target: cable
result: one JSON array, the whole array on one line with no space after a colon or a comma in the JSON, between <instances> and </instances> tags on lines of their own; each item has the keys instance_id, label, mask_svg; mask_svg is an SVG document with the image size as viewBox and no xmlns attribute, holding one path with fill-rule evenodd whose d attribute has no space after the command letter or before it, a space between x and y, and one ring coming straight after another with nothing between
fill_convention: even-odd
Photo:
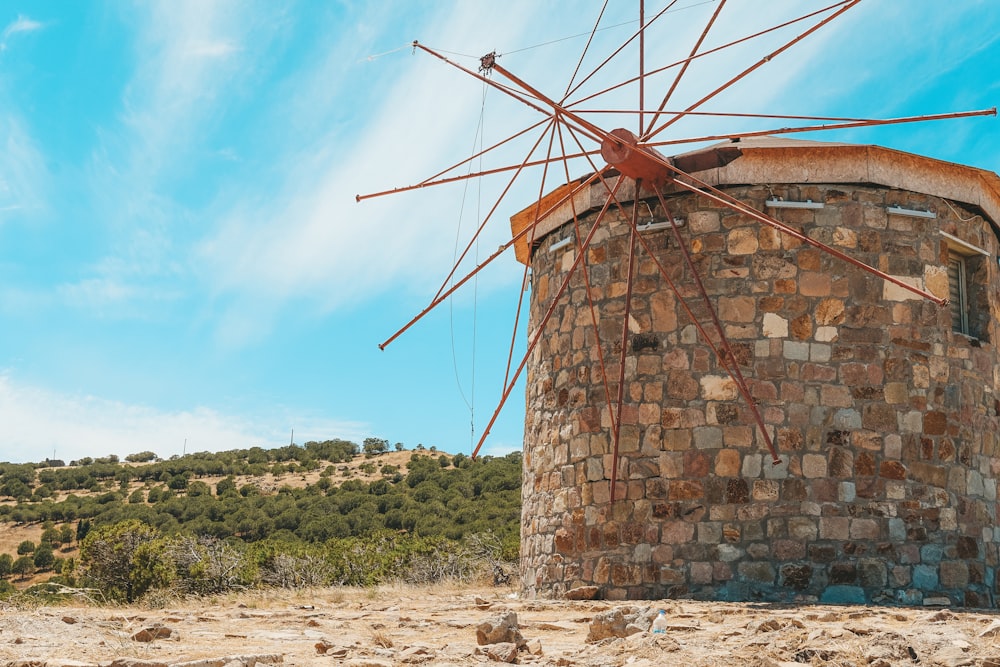
<instances>
[{"instance_id":1,"label":"cable","mask_svg":"<svg viewBox=\"0 0 1000 667\"><path fill-rule=\"evenodd\" d=\"M515 54L583 37L591 37L596 33L638 23L638 20L630 20L596 29L555 39L497 54L498 56ZM701 1L666 11L665 14L670 14L717 2L719 0L701 0ZM478 61L482 57L461 52L434 47L432 49L440 53L471 59ZM381 56L388 55L411 47L411 43L396 49L367 57L366 60L370 61Z\"/></svg>"},{"instance_id":2,"label":"cable","mask_svg":"<svg viewBox=\"0 0 1000 667\"><path fill-rule=\"evenodd\" d=\"M478 275L473 282L472 358L469 396L467 397L463 388L457 360L455 333L453 299L449 297L449 322L453 370L459 393L470 413L470 450L475 441L475 371L478 311ZM473 144L473 152L481 151L483 146L485 121L485 104L488 87L484 81L479 121ZM468 179L464 186L459 215L459 221L456 231L453 261L457 261L461 230L461 223L463 218L469 185ZM482 187L477 181L477 220L481 212ZM475 263L479 264L479 242L477 237ZM471 160L467 169L471 172L473 164ZM480 155L480 170L482 166L482 156Z\"/></svg>"}]
</instances>

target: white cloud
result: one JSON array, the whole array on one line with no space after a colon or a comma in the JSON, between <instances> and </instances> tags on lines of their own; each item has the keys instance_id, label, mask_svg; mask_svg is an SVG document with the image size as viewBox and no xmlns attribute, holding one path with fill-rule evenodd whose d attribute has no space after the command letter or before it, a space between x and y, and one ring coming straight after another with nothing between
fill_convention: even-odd
<instances>
[{"instance_id":1,"label":"white cloud","mask_svg":"<svg viewBox=\"0 0 1000 667\"><path fill-rule=\"evenodd\" d=\"M0 460L17 462L42 460L51 456L67 461L87 456L94 457L115 454L121 457L136 452L150 450L163 457L182 453L186 445L186 452L243 449L254 446L275 447L288 443L290 425L295 427L295 441L299 443L336 437L360 440L367 431L364 424L335 421L275 410L273 414L250 417L223 413L207 407L198 407L172 412L85 395L65 394L17 382L8 375L0 374L0 422L4 425L0 438Z\"/></svg>"},{"instance_id":2,"label":"white cloud","mask_svg":"<svg viewBox=\"0 0 1000 667\"><path fill-rule=\"evenodd\" d=\"M0 51L6 50L8 39L16 34L37 31L44 27L43 23L33 20L23 15L18 15L18 18L6 26L2 33L0 33Z\"/></svg>"},{"instance_id":3,"label":"white cloud","mask_svg":"<svg viewBox=\"0 0 1000 667\"><path fill-rule=\"evenodd\" d=\"M44 195L49 177L43 155L20 120L12 115L0 116L0 223L17 215L35 214L45 209Z\"/></svg>"}]
</instances>

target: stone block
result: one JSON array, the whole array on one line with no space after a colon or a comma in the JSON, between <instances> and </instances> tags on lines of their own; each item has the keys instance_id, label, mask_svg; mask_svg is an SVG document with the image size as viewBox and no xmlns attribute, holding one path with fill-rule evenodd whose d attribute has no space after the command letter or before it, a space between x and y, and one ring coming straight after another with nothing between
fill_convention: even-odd
<instances>
[{"instance_id":1,"label":"stone block","mask_svg":"<svg viewBox=\"0 0 1000 667\"><path fill-rule=\"evenodd\" d=\"M820 596L820 603L825 604L853 604L858 605L867 603L864 590L858 586L844 585L832 585L825 588Z\"/></svg>"},{"instance_id":2,"label":"stone block","mask_svg":"<svg viewBox=\"0 0 1000 667\"><path fill-rule=\"evenodd\" d=\"M723 434L721 428L714 426L706 426L693 429L694 443L698 449L720 449L723 445Z\"/></svg>"},{"instance_id":3,"label":"stone block","mask_svg":"<svg viewBox=\"0 0 1000 667\"><path fill-rule=\"evenodd\" d=\"M749 323L754 321L756 317L756 298L748 296L736 296L734 297L720 297L718 304L718 313L721 320L727 322Z\"/></svg>"},{"instance_id":4,"label":"stone block","mask_svg":"<svg viewBox=\"0 0 1000 667\"><path fill-rule=\"evenodd\" d=\"M923 591L931 591L937 588L939 581L937 567L934 565L920 564L913 567L913 586Z\"/></svg>"},{"instance_id":5,"label":"stone block","mask_svg":"<svg viewBox=\"0 0 1000 667\"><path fill-rule=\"evenodd\" d=\"M809 361L810 351L810 347L809 343L805 342L786 340L783 345L783 358L790 361Z\"/></svg>"},{"instance_id":6,"label":"stone block","mask_svg":"<svg viewBox=\"0 0 1000 667\"><path fill-rule=\"evenodd\" d=\"M740 454L737 450L729 449L721 449L715 456L714 472L719 477L734 477L738 475L740 470Z\"/></svg>"},{"instance_id":7,"label":"stone block","mask_svg":"<svg viewBox=\"0 0 1000 667\"><path fill-rule=\"evenodd\" d=\"M869 589L886 587L888 579L888 571L884 561L876 559L861 559L858 564L858 581L861 586Z\"/></svg>"},{"instance_id":8,"label":"stone block","mask_svg":"<svg viewBox=\"0 0 1000 667\"><path fill-rule=\"evenodd\" d=\"M939 577L940 585L944 588L948 588L965 589L969 583L969 568L967 563L963 561L946 560L941 562L939 566Z\"/></svg>"},{"instance_id":9,"label":"stone block","mask_svg":"<svg viewBox=\"0 0 1000 667\"><path fill-rule=\"evenodd\" d=\"M713 564L709 562L692 562L690 565L690 579L692 584L710 584L713 580Z\"/></svg>"},{"instance_id":10,"label":"stone block","mask_svg":"<svg viewBox=\"0 0 1000 667\"><path fill-rule=\"evenodd\" d=\"M726 248L727 252L731 255L752 255L758 250L759 244L755 229L752 227L741 227L733 230L728 234Z\"/></svg>"},{"instance_id":11,"label":"stone block","mask_svg":"<svg viewBox=\"0 0 1000 667\"><path fill-rule=\"evenodd\" d=\"M845 517L821 517L819 523L819 535L821 539L828 540L845 540L849 539L850 518Z\"/></svg>"},{"instance_id":12,"label":"stone block","mask_svg":"<svg viewBox=\"0 0 1000 667\"><path fill-rule=\"evenodd\" d=\"M858 519L850 519L849 535L852 540L876 540L880 538L880 531L879 522L874 519L856 518Z\"/></svg>"},{"instance_id":13,"label":"stone block","mask_svg":"<svg viewBox=\"0 0 1000 667\"><path fill-rule=\"evenodd\" d=\"M804 296L815 297L827 297L831 295L832 284L830 276L826 273L810 271L803 271L799 277L799 293Z\"/></svg>"},{"instance_id":14,"label":"stone block","mask_svg":"<svg viewBox=\"0 0 1000 667\"><path fill-rule=\"evenodd\" d=\"M752 561L738 563L737 572L741 578L748 582L774 584L776 577L776 573L772 564L765 561Z\"/></svg>"},{"instance_id":15,"label":"stone block","mask_svg":"<svg viewBox=\"0 0 1000 667\"><path fill-rule=\"evenodd\" d=\"M769 338L787 338L789 331L789 324L788 320L774 313L764 313L762 323L762 335Z\"/></svg>"},{"instance_id":16,"label":"stone block","mask_svg":"<svg viewBox=\"0 0 1000 667\"><path fill-rule=\"evenodd\" d=\"M707 401L732 401L738 397L738 388L732 378L727 375L708 375L700 378L699 382L700 384L701 398Z\"/></svg>"},{"instance_id":17,"label":"stone block","mask_svg":"<svg viewBox=\"0 0 1000 667\"><path fill-rule=\"evenodd\" d=\"M803 454L802 461L802 473L804 477L810 478L827 477L827 457L821 454L812 454Z\"/></svg>"},{"instance_id":18,"label":"stone block","mask_svg":"<svg viewBox=\"0 0 1000 667\"><path fill-rule=\"evenodd\" d=\"M809 542L815 540L818 535L817 521L809 517L789 517L787 526L789 537L804 542Z\"/></svg>"}]
</instances>

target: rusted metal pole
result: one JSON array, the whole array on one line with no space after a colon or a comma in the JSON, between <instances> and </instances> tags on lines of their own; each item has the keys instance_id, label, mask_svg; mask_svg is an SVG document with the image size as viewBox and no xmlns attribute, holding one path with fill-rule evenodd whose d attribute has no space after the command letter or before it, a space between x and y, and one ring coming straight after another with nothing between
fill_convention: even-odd
<instances>
[{"instance_id":1,"label":"rusted metal pole","mask_svg":"<svg viewBox=\"0 0 1000 667\"><path fill-rule=\"evenodd\" d=\"M792 46L834 20L857 5L862 0L852 0L829 16L824 18L804 32L769 54L737 75L694 103L684 111L656 128L648 131L644 138L649 138L654 136L666 129L682 118L687 111L695 110L709 100L713 98L787 50Z\"/></svg>"},{"instance_id":2,"label":"rusted metal pole","mask_svg":"<svg viewBox=\"0 0 1000 667\"><path fill-rule=\"evenodd\" d=\"M609 198L581 246L580 251L559 288L554 295L552 302L540 321L538 326L518 367L503 393L501 399L471 456L474 460L478 453L511 393L532 352L544 333L545 326L553 314L561 296L566 290L574 272L581 262L590 243L612 199ZM615 187L619 187L625 181L621 180Z\"/></svg>"},{"instance_id":3,"label":"rusted metal pole","mask_svg":"<svg viewBox=\"0 0 1000 667\"><path fill-rule=\"evenodd\" d=\"M636 182L637 195L634 200L631 218L630 240L627 269L625 304L620 345L619 364L615 425L612 432L612 466L610 490L610 499L614 503L619 461L619 447L624 399L625 377L625 370L628 348L629 318L630 318L634 275L635 254L639 205L638 191L641 186L641 180Z\"/></svg>"},{"instance_id":4,"label":"rusted metal pole","mask_svg":"<svg viewBox=\"0 0 1000 667\"><path fill-rule=\"evenodd\" d=\"M855 0L841 0L836 3L783 23L708 50L690 58L678 61L647 72L646 76L652 76L695 59L702 58L725 49L770 33L821 14ZM636 82L637 78L630 78L614 85L586 96L567 104L568 107L573 108L582 103Z\"/></svg>"},{"instance_id":5,"label":"rusted metal pole","mask_svg":"<svg viewBox=\"0 0 1000 667\"><path fill-rule=\"evenodd\" d=\"M684 62L681 68L650 121L648 128L642 123L642 111L643 105L640 103L640 127L639 136L642 137L647 130L653 126L661 114L665 113L664 109L680 82L722 10L727 0L720 0L719 4L692 49L688 57Z\"/></svg>"}]
</instances>

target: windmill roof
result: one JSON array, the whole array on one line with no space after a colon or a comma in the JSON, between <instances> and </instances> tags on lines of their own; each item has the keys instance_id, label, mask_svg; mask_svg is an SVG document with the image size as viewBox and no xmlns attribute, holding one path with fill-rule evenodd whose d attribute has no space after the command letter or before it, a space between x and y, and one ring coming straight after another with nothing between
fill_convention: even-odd
<instances>
[{"instance_id":1,"label":"windmill roof","mask_svg":"<svg viewBox=\"0 0 1000 667\"><path fill-rule=\"evenodd\" d=\"M864 184L913 191L978 207L996 231L1000 220L1000 177L991 171L935 159L880 146L792 139L781 136L756 136L720 142L674 156L675 162L692 165L688 172L701 181L717 187L760 184ZM540 210L544 216L531 235L537 241L572 219L574 208L578 214L602 207L606 196L604 186L599 184L579 189L570 201L568 197L578 182L558 186L542 198L511 217L511 232L516 236L532 223ZM526 235L515 243L516 258L524 264L530 260L529 241ZM620 200L629 201L635 197L634 186L625 183Z\"/></svg>"}]
</instances>

